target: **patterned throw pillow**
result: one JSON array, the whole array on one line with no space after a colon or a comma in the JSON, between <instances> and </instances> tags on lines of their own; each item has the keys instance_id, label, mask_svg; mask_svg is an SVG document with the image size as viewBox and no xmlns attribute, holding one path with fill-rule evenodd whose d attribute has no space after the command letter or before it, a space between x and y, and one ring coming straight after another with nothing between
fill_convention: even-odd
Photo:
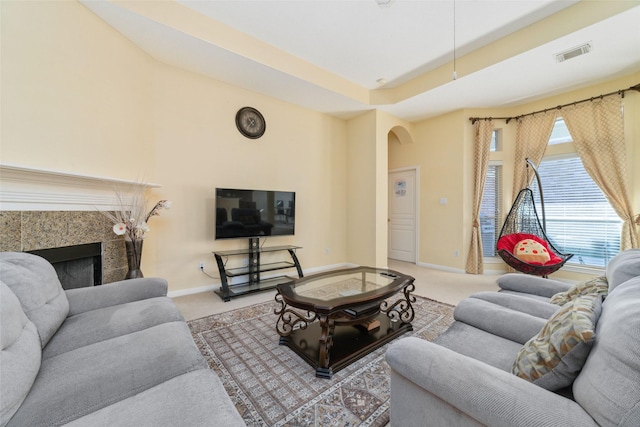
<instances>
[{"instance_id":1,"label":"patterned throw pillow","mask_svg":"<svg viewBox=\"0 0 640 427\"><path fill-rule=\"evenodd\" d=\"M550 261L550 256L546 248L540 243L532 239L523 239L516 244L513 251L514 256L522 261L529 263L533 263L543 265Z\"/></svg>"},{"instance_id":2,"label":"patterned throw pillow","mask_svg":"<svg viewBox=\"0 0 640 427\"><path fill-rule=\"evenodd\" d=\"M577 284L573 286L567 291L558 293L552 296L550 302L557 305L563 305L572 300L580 296L592 293L597 293L606 296L608 293L609 288L606 276L600 276Z\"/></svg>"},{"instance_id":3,"label":"patterned throw pillow","mask_svg":"<svg viewBox=\"0 0 640 427\"><path fill-rule=\"evenodd\" d=\"M595 339L595 327L601 311L602 298L601 294L588 294L577 298L567 303L552 316L540 332L526 343L518 353L512 367L511 372L516 375L548 390L554 391L570 385L575 379L585 363Z\"/></svg>"}]
</instances>

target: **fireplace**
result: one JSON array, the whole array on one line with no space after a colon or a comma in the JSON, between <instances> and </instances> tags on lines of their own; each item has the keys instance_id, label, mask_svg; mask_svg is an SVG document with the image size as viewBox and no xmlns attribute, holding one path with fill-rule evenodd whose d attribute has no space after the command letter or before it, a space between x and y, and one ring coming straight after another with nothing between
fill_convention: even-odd
<instances>
[{"instance_id":1,"label":"fireplace","mask_svg":"<svg viewBox=\"0 0 640 427\"><path fill-rule=\"evenodd\" d=\"M95 277L101 276L100 284L107 284L124 279L128 270L124 240L122 236L117 236L112 229L113 225L106 217L99 212L83 211L0 211L0 251L24 252L37 253L44 251L42 256L48 259L47 255L51 249L79 246L81 248L88 244L98 245L100 249L93 249L95 260L101 264ZM94 279L89 279L88 284L82 286L91 286L96 283ZM86 284L87 280L81 281Z\"/></svg>"},{"instance_id":2,"label":"fireplace","mask_svg":"<svg viewBox=\"0 0 640 427\"><path fill-rule=\"evenodd\" d=\"M82 267L75 265L69 268L85 270L94 275L89 279L81 279L83 286L110 283L125 279L128 269L124 238L113 233L113 224L101 211L113 212L122 208L123 201L127 202L140 187L154 188L160 185L134 181L33 168L26 166L0 164L0 251L29 252L83 245L98 241L102 248L94 250L97 254L86 257L94 259L89 267L88 260L72 262L76 264L88 263ZM123 197L116 197L114 187ZM95 267L96 263L101 263L101 267Z\"/></svg>"},{"instance_id":3,"label":"fireplace","mask_svg":"<svg viewBox=\"0 0 640 427\"><path fill-rule=\"evenodd\" d=\"M42 257L49 261L53 266L57 273L63 289L72 289L91 286L97 286L103 284L103 267L102 258L103 252L102 243L97 242L93 243L83 244L61 247L28 251L31 253Z\"/></svg>"}]
</instances>

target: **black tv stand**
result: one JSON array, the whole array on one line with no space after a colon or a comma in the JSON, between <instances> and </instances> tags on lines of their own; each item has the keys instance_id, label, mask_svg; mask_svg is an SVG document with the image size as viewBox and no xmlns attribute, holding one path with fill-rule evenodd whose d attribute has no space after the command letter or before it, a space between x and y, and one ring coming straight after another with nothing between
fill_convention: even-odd
<instances>
[{"instance_id":1,"label":"black tv stand","mask_svg":"<svg viewBox=\"0 0 640 427\"><path fill-rule=\"evenodd\" d=\"M304 276L295 251L302 247L287 245L268 247L260 247L259 238L253 236L249 241L248 249L221 251L213 251L220 275L221 287L215 291L226 303L233 297L275 288L280 283L288 282L293 279L285 275L261 279L261 273L296 267L299 279ZM260 255L267 252L288 251L292 261L282 261L266 263L260 263ZM239 256L241 255L248 257L248 263L245 267L226 268L226 260L231 256ZM247 276L248 280L241 283L230 284L228 279L240 276Z\"/></svg>"}]
</instances>

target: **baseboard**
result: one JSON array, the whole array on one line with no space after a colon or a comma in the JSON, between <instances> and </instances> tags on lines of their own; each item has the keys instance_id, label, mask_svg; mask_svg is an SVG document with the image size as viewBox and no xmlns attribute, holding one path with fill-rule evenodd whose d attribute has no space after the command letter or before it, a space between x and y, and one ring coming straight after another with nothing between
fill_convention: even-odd
<instances>
[{"instance_id":1,"label":"baseboard","mask_svg":"<svg viewBox=\"0 0 640 427\"><path fill-rule=\"evenodd\" d=\"M489 270L485 268L484 270L483 268L483 274L492 275L500 275L505 274L509 271L505 270Z\"/></svg>"},{"instance_id":2,"label":"baseboard","mask_svg":"<svg viewBox=\"0 0 640 427\"><path fill-rule=\"evenodd\" d=\"M347 268L358 267L358 265L344 262L346 263L342 263L324 266L319 267L315 267L307 269L303 269L303 272L305 275L318 273L326 271L331 270L342 268Z\"/></svg>"},{"instance_id":3,"label":"baseboard","mask_svg":"<svg viewBox=\"0 0 640 427\"><path fill-rule=\"evenodd\" d=\"M467 274L465 270L444 266L434 264L418 262L416 265L437 270L461 274ZM490 275L498 275L507 273L507 270L489 270L485 268L483 271L483 274ZM485 266L486 268L486 263Z\"/></svg>"},{"instance_id":4,"label":"baseboard","mask_svg":"<svg viewBox=\"0 0 640 427\"><path fill-rule=\"evenodd\" d=\"M171 298L201 293L208 292L212 291L220 287L220 283L214 284L177 290L173 291L168 291L167 296Z\"/></svg>"},{"instance_id":5,"label":"baseboard","mask_svg":"<svg viewBox=\"0 0 640 427\"><path fill-rule=\"evenodd\" d=\"M565 264L563 267L564 271L579 273L591 275L596 276L600 276L605 274L607 268L580 265L570 264Z\"/></svg>"},{"instance_id":6,"label":"baseboard","mask_svg":"<svg viewBox=\"0 0 640 427\"><path fill-rule=\"evenodd\" d=\"M419 262L416 265L437 270L445 271L454 273L465 274L465 270L444 266L434 264Z\"/></svg>"},{"instance_id":7,"label":"baseboard","mask_svg":"<svg viewBox=\"0 0 640 427\"><path fill-rule=\"evenodd\" d=\"M167 296L171 298L213 291L220 287L220 282L218 281L209 285L192 287L168 292ZM356 267L357 265L349 263L341 263L337 264L315 267L307 269L303 269L303 273L305 276L330 270L341 268L345 268ZM276 276L275 274L271 276L264 275L264 279Z\"/></svg>"}]
</instances>

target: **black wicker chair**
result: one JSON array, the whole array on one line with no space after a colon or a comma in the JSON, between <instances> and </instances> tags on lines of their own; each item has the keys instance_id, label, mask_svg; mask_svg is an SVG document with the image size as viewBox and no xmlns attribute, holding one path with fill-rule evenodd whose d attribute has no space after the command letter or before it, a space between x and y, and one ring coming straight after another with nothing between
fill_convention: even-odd
<instances>
[{"instance_id":1,"label":"black wicker chair","mask_svg":"<svg viewBox=\"0 0 640 427\"><path fill-rule=\"evenodd\" d=\"M523 273L545 277L558 270L571 258L574 254L564 254L555 248L545 233L545 227L541 224L536 211L532 190L527 187L519 192L504 223L497 241L496 248L499 255L509 266ZM527 238L536 240L546 248L550 256L550 261L544 264L529 263L519 259L513 254L515 241ZM544 219L544 203L541 184L537 171L532 163L527 159L527 168L530 164L538 180L538 185L540 192L541 203Z\"/></svg>"}]
</instances>

